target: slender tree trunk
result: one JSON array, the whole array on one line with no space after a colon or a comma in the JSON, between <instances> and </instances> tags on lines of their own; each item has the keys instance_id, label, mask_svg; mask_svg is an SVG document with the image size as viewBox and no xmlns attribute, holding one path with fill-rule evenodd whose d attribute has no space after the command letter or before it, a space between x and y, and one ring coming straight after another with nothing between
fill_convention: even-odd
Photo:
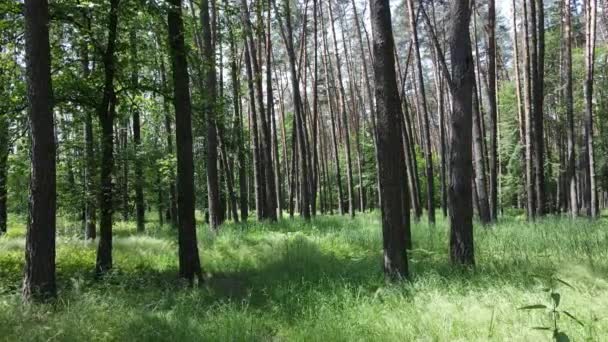
<instances>
[{"instance_id":1,"label":"slender tree trunk","mask_svg":"<svg viewBox=\"0 0 608 342\"><path fill-rule=\"evenodd\" d=\"M450 210L450 259L454 264L474 265L474 247L472 218L473 214L471 181L472 177L472 153L471 149L472 141L472 117L473 113L472 100L474 70L469 28L471 12L468 0L453 1L450 12L452 17L451 29L448 40L452 68L450 85L452 96L452 110L450 118L450 183L448 197L448 203Z\"/></svg>"},{"instance_id":2,"label":"slender tree trunk","mask_svg":"<svg viewBox=\"0 0 608 342\"><path fill-rule=\"evenodd\" d=\"M178 235L179 257L179 275L193 285L195 278L202 282L202 273L198 251L196 232L194 182L194 169L192 143L192 131L191 122L192 114L189 89L189 80L184 38L184 27L182 19L181 0L170 0L170 6L168 12L169 41L173 72L174 96L173 102L175 108L176 120L177 171L179 224Z\"/></svg>"},{"instance_id":3,"label":"slender tree trunk","mask_svg":"<svg viewBox=\"0 0 608 342\"><path fill-rule=\"evenodd\" d=\"M29 214L27 227L25 253L25 272L23 290L23 298L37 300L56 296L55 273L56 196L56 166L55 157L56 149L54 133L51 75L51 62L49 36L49 8L46 0L27 0L24 7L25 31L26 71L29 125L31 134L31 164Z\"/></svg>"},{"instance_id":4,"label":"slender tree trunk","mask_svg":"<svg viewBox=\"0 0 608 342\"><path fill-rule=\"evenodd\" d=\"M427 207L429 224L435 224L434 191L434 183L433 166L429 116L427 108L427 104L422 65L420 54L413 0L408 0L407 2L409 15L410 29L412 35L416 68L419 90L419 105L423 122L424 148L427 184Z\"/></svg>"},{"instance_id":5,"label":"slender tree trunk","mask_svg":"<svg viewBox=\"0 0 608 342\"><path fill-rule=\"evenodd\" d=\"M145 229L145 209L143 189L143 182L144 184L142 164L140 156L141 140L140 115L139 110L136 108L133 112L133 128L134 150L135 178L135 195L136 213L137 231L142 233ZM135 30L130 31L130 41L132 64L132 69L131 82L134 89L137 89L138 85L138 73L137 38Z\"/></svg>"},{"instance_id":6,"label":"slender tree trunk","mask_svg":"<svg viewBox=\"0 0 608 342\"><path fill-rule=\"evenodd\" d=\"M218 130L216 121L217 101L217 80L215 58L215 46L212 41L212 28L210 20L210 15L209 0L204 0L201 2L200 17L203 34L202 45L202 49L204 81L206 92L204 100L204 111L206 119L207 139L207 163L206 161L209 218L210 228L214 230L218 229L222 222L223 215L220 203L220 196L218 166L218 139L217 134Z\"/></svg>"},{"instance_id":7,"label":"slender tree trunk","mask_svg":"<svg viewBox=\"0 0 608 342\"><path fill-rule=\"evenodd\" d=\"M586 65L585 88L584 86L585 98L585 137L588 155L588 163L587 170L590 183L589 186L589 198L590 216L595 218L599 215L595 171L595 164L593 134L593 95L594 73L595 44L596 40L596 22L597 0L587 0L585 8L586 18L586 48L585 53Z\"/></svg>"},{"instance_id":8,"label":"slender tree trunk","mask_svg":"<svg viewBox=\"0 0 608 342\"><path fill-rule=\"evenodd\" d=\"M255 194L256 214L258 220L262 220L264 217L263 213L264 199L263 176L262 165L260 161L259 137L258 130L257 111L255 105L255 92L254 88L253 73L251 65L251 54L249 48L246 43L245 50L245 60L248 82L250 109L250 116L249 121L251 126L250 133L252 138L253 152L254 185Z\"/></svg>"},{"instance_id":9,"label":"slender tree trunk","mask_svg":"<svg viewBox=\"0 0 608 342\"><path fill-rule=\"evenodd\" d=\"M331 127L332 145L335 158L336 179L338 190L338 208L340 216L344 214L344 198L342 184L342 179L338 149L337 126L336 128L335 111L330 90L331 86L330 82L334 80L332 69L332 62L329 56L329 52L327 40L325 23L322 11L323 6L320 6L321 10L321 17L323 29L323 37L324 53L323 57L324 61L323 65L324 69L324 74L326 81L325 87L329 105Z\"/></svg>"},{"instance_id":10,"label":"slender tree trunk","mask_svg":"<svg viewBox=\"0 0 608 342\"><path fill-rule=\"evenodd\" d=\"M113 213L112 200L112 173L114 168L113 147L114 140L113 123L115 117L116 97L114 90L115 60L114 52L116 47L118 19L118 12L119 0L110 0L111 5L108 19L108 37L106 49L103 56L104 74L104 87L102 100L98 108L98 115L100 120L102 131L102 151L101 170L100 219L100 238L97 251L96 270L97 274L103 273L112 268L112 217Z\"/></svg>"},{"instance_id":11,"label":"slender tree trunk","mask_svg":"<svg viewBox=\"0 0 608 342\"><path fill-rule=\"evenodd\" d=\"M488 0L488 22L487 26L488 36L488 89L489 111L490 139L490 156L489 160L490 164L490 212L492 221L496 221L498 214L498 153L497 114L496 87L497 83L496 68L496 46L495 27L496 17L495 0Z\"/></svg>"},{"instance_id":12,"label":"slender tree trunk","mask_svg":"<svg viewBox=\"0 0 608 342\"><path fill-rule=\"evenodd\" d=\"M173 139L172 120L169 109L169 105L167 99L169 89L167 84L164 58L161 54L161 61L160 65L161 71L161 80L164 94L163 99L164 121L165 132L167 136L166 154L172 155L175 153L173 145ZM169 183L169 198L170 202L169 207L169 216L173 228L178 228L178 219L177 196L176 192L177 186L174 173L172 174Z\"/></svg>"},{"instance_id":13,"label":"slender tree trunk","mask_svg":"<svg viewBox=\"0 0 608 342\"><path fill-rule=\"evenodd\" d=\"M533 133L533 100L533 78L535 70L532 69L531 50L529 40L528 8L527 1L535 1L536 0L523 0L523 18L524 30L523 34L524 48L524 97L525 119L525 131L526 135L525 146L525 159L526 181L527 215L529 220L533 220L535 216L535 183L533 145L534 134Z\"/></svg>"},{"instance_id":14,"label":"slender tree trunk","mask_svg":"<svg viewBox=\"0 0 608 342\"><path fill-rule=\"evenodd\" d=\"M565 91L567 126L567 159L566 163L567 177L567 182L569 190L569 194L570 215L574 217L578 216L578 200L576 180L576 167L575 169L576 158L575 153L576 147L574 127L574 110L573 95L572 72L572 42L571 19L571 0L564 0L563 18L564 22L564 37L565 43L564 60L565 66L564 71L566 78Z\"/></svg>"},{"instance_id":15,"label":"slender tree trunk","mask_svg":"<svg viewBox=\"0 0 608 342\"><path fill-rule=\"evenodd\" d=\"M354 206L354 189L352 171L352 166L350 142L350 133L347 114L346 96L344 88L341 70L341 62L338 47L337 37L335 29L333 12L330 0L327 5L329 9L330 18L333 37L336 60L336 66L338 86L340 102L340 108L342 123L344 130L345 153L347 161L346 165L347 167L347 181L349 205L349 213L351 217L355 217Z\"/></svg>"},{"instance_id":16,"label":"slender tree trunk","mask_svg":"<svg viewBox=\"0 0 608 342\"><path fill-rule=\"evenodd\" d=\"M477 191L477 201L479 217L482 224L488 224L491 220L490 206L488 200L488 194L486 186L487 183L485 169L485 160L483 152L482 143L481 114L478 110L477 102L480 100L477 98L477 94L476 90L473 94L473 147L474 165L475 183Z\"/></svg>"},{"instance_id":17,"label":"slender tree trunk","mask_svg":"<svg viewBox=\"0 0 608 342\"><path fill-rule=\"evenodd\" d=\"M545 53L544 42L544 0L529 0L536 13L531 13L532 17L533 33L533 51L536 51L534 82L534 130L535 142L534 147L535 161L535 175L536 181L535 185L536 211L536 216L544 216L546 203L545 186L544 153L545 149L544 144L544 115L543 111L544 101L544 57Z\"/></svg>"},{"instance_id":18,"label":"slender tree trunk","mask_svg":"<svg viewBox=\"0 0 608 342\"><path fill-rule=\"evenodd\" d=\"M94 180L96 172L93 131L93 120L91 110L85 110L84 125L85 151L84 189L85 201L85 211L84 215L85 225L84 229L85 239L96 239L96 217L95 182ZM81 52L83 72L84 78L88 80L90 74L89 63L89 53L87 44L82 44Z\"/></svg>"},{"instance_id":19,"label":"slender tree trunk","mask_svg":"<svg viewBox=\"0 0 608 342\"><path fill-rule=\"evenodd\" d=\"M395 72L394 47L391 23L390 5L388 0L370 0L371 18L373 39L375 87L377 110L377 120L380 188L382 201L381 205L384 258L384 271L387 277L394 279L408 278L408 271L406 231L409 227L409 208L407 196L407 180L402 177L405 166L403 154L400 147L402 143L398 127L394 123L399 121L402 115Z\"/></svg>"},{"instance_id":20,"label":"slender tree trunk","mask_svg":"<svg viewBox=\"0 0 608 342\"><path fill-rule=\"evenodd\" d=\"M308 161L306 155L307 151L304 124L304 116L302 103L299 86L298 75L296 68L296 60L293 42L293 33L291 21L291 13L289 1L284 0L285 20L285 29L283 29L282 19L280 21L283 38L285 43L289 61L291 77L293 102L294 106L296 126L297 144L299 155L299 181L302 203L300 203L301 213L305 220L310 220L310 204L308 180Z\"/></svg>"},{"instance_id":21,"label":"slender tree trunk","mask_svg":"<svg viewBox=\"0 0 608 342\"><path fill-rule=\"evenodd\" d=\"M129 155L128 146L129 118L124 116L120 125L116 130L120 132L117 143L118 147L117 155L121 156L120 160L122 168L121 189L122 211L123 221L128 221L130 212L129 203Z\"/></svg>"}]
</instances>

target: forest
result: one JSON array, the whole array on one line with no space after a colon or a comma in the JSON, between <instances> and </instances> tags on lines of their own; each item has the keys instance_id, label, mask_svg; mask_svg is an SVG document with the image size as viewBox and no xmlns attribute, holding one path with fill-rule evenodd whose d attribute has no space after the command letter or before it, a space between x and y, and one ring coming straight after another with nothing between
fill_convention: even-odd
<instances>
[{"instance_id":1,"label":"forest","mask_svg":"<svg viewBox=\"0 0 608 342\"><path fill-rule=\"evenodd\" d=\"M0 341L603 341L608 339L608 0L0 0Z\"/></svg>"}]
</instances>

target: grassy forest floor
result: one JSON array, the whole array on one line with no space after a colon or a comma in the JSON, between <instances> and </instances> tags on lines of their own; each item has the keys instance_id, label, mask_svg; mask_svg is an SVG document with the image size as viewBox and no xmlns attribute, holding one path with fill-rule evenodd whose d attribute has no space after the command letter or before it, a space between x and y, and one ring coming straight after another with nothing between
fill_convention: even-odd
<instances>
[{"instance_id":1,"label":"grassy forest floor","mask_svg":"<svg viewBox=\"0 0 608 342\"><path fill-rule=\"evenodd\" d=\"M365 214L353 219L334 216L320 217L307 224L300 220L284 220L276 224L226 224L216 237L200 224L199 239L206 282L199 288L181 287L177 280L177 250L175 232L167 227L160 230L150 216L147 234L136 235L134 222L116 223L114 231L114 271L101 281L93 278L96 244L83 241L79 236L80 226L58 219L57 265L59 296L55 302L43 305L22 306L19 291L24 260L24 220L13 218L7 235L0 238L0 341L110 341L114 340L143 341L257 340L350 341L364 340L387 341L526 341L550 340L551 332L531 329L536 326L552 326L551 316L542 310L518 310L522 305L551 303L548 293L542 290L552 275L572 284L573 289L557 281L561 302L560 307L578 318L584 327L564 315L559 316L558 326L575 341L600 341L608 338L608 217L596 221L550 218L531 224L515 217L505 218L492 229L476 228L475 237L477 266L475 270L460 270L450 267L447 254L447 223L441 219L433 229L422 223L413 223L414 249L410 253L411 282L390 285L385 283L381 269L382 252L378 214Z\"/></svg>"}]
</instances>

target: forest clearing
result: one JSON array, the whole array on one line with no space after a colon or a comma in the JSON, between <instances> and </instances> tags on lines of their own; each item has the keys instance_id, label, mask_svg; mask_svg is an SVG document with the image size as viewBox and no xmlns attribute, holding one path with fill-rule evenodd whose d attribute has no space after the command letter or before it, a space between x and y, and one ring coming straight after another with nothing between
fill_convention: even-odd
<instances>
[{"instance_id":1,"label":"forest clearing","mask_svg":"<svg viewBox=\"0 0 608 342\"><path fill-rule=\"evenodd\" d=\"M0 341L608 341L608 0L0 0Z\"/></svg>"},{"instance_id":2,"label":"forest clearing","mask_svg":"<svg viewBox=\"0 0 608 342\"><path fill-rule=\"evenodd\" d=\"M227 224L217 236L202 227L199 231L202 263L206 273L200 288L182 288L175 280L176 253L175 232L157 229L152 217L146 235L138 235L133 222L118 222L115 231L115 270L102 282L95 280L92 268L95 262L95 245L81 240L79 229L68 222L60 222L57 254L59 299L56 303L22 308L20 296L13 291L20 287L24 239L22 222L10 223L13 233L1 240L0 271L0 339L8 341L75 340L184 341L216 340L221 341L280 340L320 341L387 340L543 341L551 338L550 332L532 329L539 326L552 326L551 317L545 311L517 309L530 304L552 304L548 293L543 291L552 275L572 285L556 284L556 291L562 296L560 307L575 316L584 326L564 315L559 318L559 327L574 341L601 341L608 333L608 235L605 217L594 223L584 219L571 222L549 217L530 226L521 217L502 220L493 229L478 229L475 234L477 266L475 270L460 270L450 267L447 254L447 225L441 219L433 229L423 222L412 224L415 247L409 252L412 281L395 284L386 283L382 274L382 245L377 213L360 215L353 220L336 217L319 217L307 223L300 219L272 224ZM576 228L581 234L570 234Z\"/></svg>"}]
</instances>

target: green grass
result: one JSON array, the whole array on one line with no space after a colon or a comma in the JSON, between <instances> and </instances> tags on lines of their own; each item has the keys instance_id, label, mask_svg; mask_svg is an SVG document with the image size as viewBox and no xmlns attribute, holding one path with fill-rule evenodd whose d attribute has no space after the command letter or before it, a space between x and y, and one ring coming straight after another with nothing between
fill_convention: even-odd
<instances>
[{"instance_id":1,"label":"green grass","mask_svg":"<svg viewBox=\"0 0 608 342\"><path fill-rule=\"evenodd\" d=\"M187 288L177 280L177 251L175 232L149 221L146 235L136 235L133 223L117 223L115 228L114 271L101 281L93 277L96 244L84 242L79 235L80 225L58 220L57 261L59 296L55 302L42 305L21 304L20 291L23 263L24 227L22 219L11 218L8 234L0 238L0 340L13 341L245 341L249 340L346 341L537 341L550 340L550 332L531 330L533 326L549 325L550 317L541 311L524 311L516 309L526 304L548 303L541 278L556 275L574 286L560 288L562 307L577 316L586 326L581 326L566 317L560 318L560 326L574 341L607 339L608 333L608 220L604 218L597 222L551 218L532 224L508 217L491 229L476 227L475 237L477 267L473 270L454 269L449 264L447 254L447 225L442 219L434 228L414 223L414 250L410 252L411 281L387 285L381 271L381 238L377 214L365 214L353 220L345 217L320 217L307 224L298 219L272 224L226 224L216 237L200 225L199 240L206 281L200 288Z\"/></svg>"}]
</instances>

